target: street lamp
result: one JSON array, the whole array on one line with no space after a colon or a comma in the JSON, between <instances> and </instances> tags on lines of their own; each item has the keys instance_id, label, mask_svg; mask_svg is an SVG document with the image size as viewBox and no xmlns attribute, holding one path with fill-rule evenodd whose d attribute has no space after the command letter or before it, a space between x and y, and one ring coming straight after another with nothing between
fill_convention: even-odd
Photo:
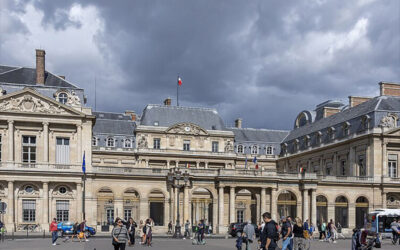
<instances>
[{"instance_id":1,"label":"street lamp","mask_svg":"<svg viewBox=\"0 0 400 250\"><path fill-rule=\"evenodd\" d=\"M167 176L167 179L168 183L171 187L175 187L177 190L177 216L175 230L173 237L174 238L182 238L180 221L179 198L180 190L181 188L186 186L189 181L189 174L186 170L183 174L179 169L176 168L172 168L174 169L171 169ZM183 180L183 183L180 182Z\"/></svg>"}]
</instances>

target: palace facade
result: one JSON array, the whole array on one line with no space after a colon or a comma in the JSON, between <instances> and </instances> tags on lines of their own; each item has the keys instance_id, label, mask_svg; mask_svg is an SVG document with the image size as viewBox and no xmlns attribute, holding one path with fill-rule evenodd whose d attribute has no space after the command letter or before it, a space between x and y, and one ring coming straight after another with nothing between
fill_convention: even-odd
<instances>
[{"instance_id":1,"label":"palace facade","mask_svg":"<svg viewBox=\"0 0 400 250\"><path fill-rule=\"evenodd\" d=\"M316 110L304 110L297 116L292 131L243 128L241 119L235 120L235 127L227 127L216 109L173 106L168 98L160 105L147 105L141 113L126 111L121 113L95 112L87 106L84 90L67 81L64 76L58 76L45 70L45 51L36 49L36 68L0 66L0 200L8 205L3 217L8 231L19 230L26 225L38 225L46 231L53 216L60 221L79 221L83 219L83 205L88 224L100 231L111 230L108 226L116 217L132 217L137 221L153 217L158 232L166 232L169 221L176 222L179 207L180 221L196 222L203 219L212 227L213 233L225 234L230 223L251 220L255 223L261 222L261 213L269 210L275 220L284 215L298 216L316 223L332 219L348 229L363 226L366 214L376 208L400 208L400 180L398 176L398 159L400 147L399 115L400 111L400 84L380 82L380 95L376 97L362 97L350 96L348 105L338 101L328 101L316 106ZM187 185L179 189L170 185L166 177L175 168L189 175ZM83 184L82 161L85 156L86 180Z\"/></svg>"}]
</instances>

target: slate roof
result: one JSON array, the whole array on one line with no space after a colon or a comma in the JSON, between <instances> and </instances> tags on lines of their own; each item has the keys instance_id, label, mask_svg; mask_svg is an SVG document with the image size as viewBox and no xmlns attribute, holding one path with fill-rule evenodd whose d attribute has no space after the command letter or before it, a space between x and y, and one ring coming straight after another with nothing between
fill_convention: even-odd
<instances>
[{"instance_id":1,"label":"slate roof","mask_svg":"<svg viewBox=\"0 0 400 250\"><path fill-rule=\"evenodd\" d=\"M17 84L26 85L32 85L43 86L36 83L36 69L34 68L18 67L14 67L10 66L0 65L0 82ZM67 88L72 89L77 89L79 88L63 79L62 78L47 71L45 71L45 82L44 86L53 87Z\"/></svg>"},{"instance_id":2,"label":"slate roof","mask_svg":"<svg viewBox=\"0 0 400 250\"><path fill-rule=\"evenodd\" d=\"M135 127L135 122L131 120L131 117L120 113L98 112L92 112L96 117L96 122L93 128L93 134L103 134L124 135L133 135Z\"/></svg>"},{"instance_id":3,"label":"slate roof","mask_svg":"<svg viewBox=\"0 0 400 250\"><path fill-rule=\"evenodd\" d=\"M303 136L309 134L316 132L321 130L344 122L363 115L368 114L377 110L394 111L400 111L400 97L390 96L378 96L369 100L354 107L349 108L328 117L318 120L314 122L295 129L291 131L289 135L285 138L284 142L287 142Z\"/></svg>"},{"instance_id":4,"label":"slate roof","mask_svg":"<svg viewBox=\"0 0 400 250\"><path fill-rule=\"evenodd\" d=\"M155 105L151 104L146 106L143 112L140 122L141 125L150 126L154 126L155 122L158 122L159 126L168 127L178 123L189 122L197 125L207 130L226 130L223 120L215 109L203 108L184 107L180 106L175 106Z\"/></svg>"},{"instance_id":5,"label":"slate roof","mask_svg":"<svg viewBox=\"0 0 400 250\"><path fill-rule=\"evenodd\" d=\"M279 130L260 129L246 128L229 128L227 129L231 131L234 133L236 142L262 142L277 143L281 143L284 139L289 133L289 131Z\"/></svg>"}]
</instances>

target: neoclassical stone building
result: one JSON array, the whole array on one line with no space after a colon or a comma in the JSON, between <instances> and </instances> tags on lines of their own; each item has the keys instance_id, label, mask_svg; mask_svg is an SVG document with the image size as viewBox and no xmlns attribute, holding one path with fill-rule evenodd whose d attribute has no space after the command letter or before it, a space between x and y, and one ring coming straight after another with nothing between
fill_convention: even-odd
<instances>
[{"instance_id":1,"label":"neoclassical stone building","mask_svg":"<svg viewBox=\"0 0 400 250\"><path fill-rule=\"evenodd\" d=\"M169 98L161 105L147 105L141 113L126 111L122 113L94 112L87 106L84 91L66 80L45 70L45 51L36 50L36 68L0 66L0 161L0 200L8 204L4 219L8 230L19 230L25 225L35 224L46 230L52 217L62 221L81 221L84 201L87 222L99 230L109 230L107 225L117 217L132 217L137 221L150 217L154 219L157 232L165 232L169 221L176 221L179 195L180 221L189 220L193 223L203 218L212 227L214 233L226 233L229 223L250 220L256 223L260 221L262 212L269 211L275 219L283 215L297 216L315 222L333 218L347 228L362 225L366 213L375 208L400 206L400 184L397 171L398 151L400 144L398 117L400 110L400 85L392 83L380 83L381 95L377 97L350 97L348 106L336 100L317 105L316 110L300 112L291 131L243 128L241 119L235 120L235 127L227 127L215 109L173 106ZM169 185L166 174L175 168L188 173L189 181L185 187L178 189ZM81 164L84 154L86 163L86 182L84 199Z\"/></svg>"}]
</instances>

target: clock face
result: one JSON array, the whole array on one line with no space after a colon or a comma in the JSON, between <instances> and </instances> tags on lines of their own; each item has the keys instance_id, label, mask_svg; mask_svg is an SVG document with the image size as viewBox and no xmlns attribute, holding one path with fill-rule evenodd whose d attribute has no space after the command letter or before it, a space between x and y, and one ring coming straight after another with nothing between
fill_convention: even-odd
<instances>
[{"instance_id":1,"label":"clock face","mask_svg":"<svg viewBox=\"0 0 400 250\"><path fill-rule=\"evenodd\" d=\"M184 130L188 132L192 129L191 128L187 126L183 129L186 129Z\"/></svg>"}]
</instances>

